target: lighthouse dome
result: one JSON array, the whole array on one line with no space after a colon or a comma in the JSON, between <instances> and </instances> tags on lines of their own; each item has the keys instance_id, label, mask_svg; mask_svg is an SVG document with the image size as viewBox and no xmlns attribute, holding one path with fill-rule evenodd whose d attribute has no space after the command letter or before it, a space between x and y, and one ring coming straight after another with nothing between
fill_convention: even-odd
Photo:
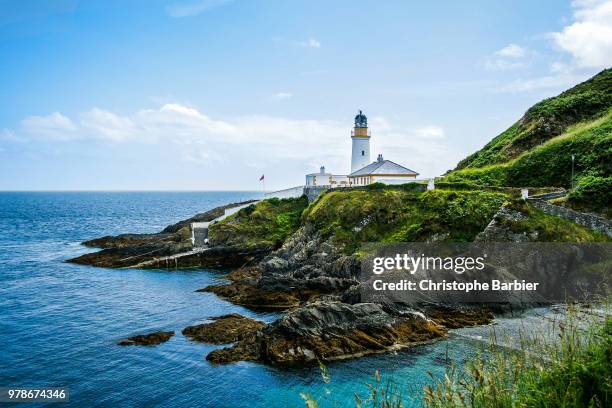
<instances>
[{"instance_id":1,"label":"lighthouse dome","mask_svg":"<svg viewBox=\"0 0 612 408\"><path fill-rule=\"evenodd\" d=\"M359 112L355 117L355 127L358 128L367 128L367 118L360 109Z\"/></svg>"}]
</instances>

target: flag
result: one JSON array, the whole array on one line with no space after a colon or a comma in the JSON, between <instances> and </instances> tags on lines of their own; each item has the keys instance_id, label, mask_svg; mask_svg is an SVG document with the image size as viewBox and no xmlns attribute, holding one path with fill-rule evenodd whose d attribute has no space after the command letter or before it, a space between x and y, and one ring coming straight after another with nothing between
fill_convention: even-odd
<instances>
[{"instance_id":1,"label":"flag","mask_svg":"<svg viewBox=\"0 0 612 408\"><path fill-rule=\"evenodd\" d=\"M259 179L259 181L263 181L264 180L264 176L262 173L262 175Z\"/></svg>"}]
</instances>

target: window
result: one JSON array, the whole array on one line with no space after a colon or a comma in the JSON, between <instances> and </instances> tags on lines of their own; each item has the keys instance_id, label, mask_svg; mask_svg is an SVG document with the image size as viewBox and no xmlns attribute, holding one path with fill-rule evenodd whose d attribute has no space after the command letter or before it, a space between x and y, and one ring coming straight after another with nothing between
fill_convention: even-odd
<instances>
[{"instance_id":1,"label":"window","mask_svg":"<svg viewBox=\"0 0 612 408\"><path fill-rule=\"evenodd\" d=\"M365 152L363 149L361 153L362 153L362 156L365 156Z\"/></svg>"}]
</instances>

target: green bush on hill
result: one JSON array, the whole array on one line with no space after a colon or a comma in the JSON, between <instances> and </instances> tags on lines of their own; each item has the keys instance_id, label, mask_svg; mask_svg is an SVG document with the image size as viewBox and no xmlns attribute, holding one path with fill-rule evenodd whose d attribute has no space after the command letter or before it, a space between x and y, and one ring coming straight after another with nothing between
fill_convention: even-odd
<instances>
[{"instance_id":1,"label":"green bush on hill","mask_svg":"<svg viewBox=\"0 0 612 408\"><path fill-rule=\"evenodd\" d=\"M217 223L211 225L209 229L209 239L211 243L230 245L237 245L249 247L278 247L292 234L299 228L301 214L308 205L308 200L305 195L299 198L280 199L274 198L261 201L242 209L236 213Z\"/></svg>"},{"instance_id":2,"label":"green bush on hill","mask_svg":"<svg viewBox=\"0 0 612 408\"><path fill-rule=\"evenodd\" d=\"M586 212L595 212L600 213L609 218L612 216L612 177L607 177L585 176L579 180L576 190L571 191L566 200L566 205L576 210Z\"/></svg>"},{"instance_id":3,"label":"green bush on hill","mask_svg":"<svg viewBox=\"0 0 612 408\"><path fill-rule=\"evenodd\" d=\"M331 191L321 196L304 212L303 220L314 224L325 237L333 235L336 243L342 245L347 252L354 252L362 242L403 242L433 239L464 242L473 240L476 235L483 230L507 197L503 194L478 191L460 191L436 190L423 192L376 188L344 191Z\"/></svg>"}]
</instances>

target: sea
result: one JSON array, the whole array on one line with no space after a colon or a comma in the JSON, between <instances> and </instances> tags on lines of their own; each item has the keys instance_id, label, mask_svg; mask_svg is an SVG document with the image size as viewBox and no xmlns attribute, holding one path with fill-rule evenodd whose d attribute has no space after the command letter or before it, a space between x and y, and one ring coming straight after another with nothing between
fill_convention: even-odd
<instances>
[{"instance_id":1,"label":"sea","mask_svg":"<svg viewBox=\"0 0 612 408\"><path fill-rule=\"evenodd\" d=\"M195 291L210 284L224 282L223 271L207 269L152 270L99 268L72 264L64 261L92 250L81 245L82 241L106 235L157 232L167 225L223 204L261 197L258 192L0 192L0 387L68 387L69 402L60 406L99 407L304 407L306 398L316 400L320 407L355 407L357 396L366 407L373 387L400 395L405 407L421 406L424 387L443 376L446 369L480 352L491 332L488 326L453 331L447 339L398 351L329 363L325 366L286 369L269 367L251 361L215 366L204 357L217 346L190 341L180 333L185 326L206 322L212 317L235 312L270 323L280 316L277 312L255 312L220 299L213 294ZM173 330L177 334L166 343L156 346L117 346L118 341L129 336L159 330Z\"/></svg>"}]
</instances>

